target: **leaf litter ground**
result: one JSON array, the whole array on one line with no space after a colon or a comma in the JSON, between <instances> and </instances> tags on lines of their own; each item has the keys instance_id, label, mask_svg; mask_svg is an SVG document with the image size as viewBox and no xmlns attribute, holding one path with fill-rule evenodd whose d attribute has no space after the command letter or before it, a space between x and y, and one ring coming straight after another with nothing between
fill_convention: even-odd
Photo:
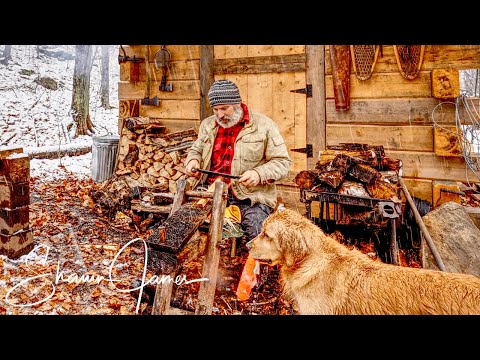
<instances>
[{"instance_id":1,"label":"leaf litter ground","mask_svg":"<svg viewBox=\"0 0 480 360\"><path fill-rule=\"evenodd\" d=\"M142 279L145 268L145 252L143 242L135 239L143 239L147 237L129 224L129 216L112 216L94 202L90 195L100 185L89 179L80 179L72 175L57 181L46 181L40 177L32 177L30 183L31 198L30 211L30 223L34 236L34 251L15 260L0 255L0 314L37 315L49 314L82 315L151 315L154 285L145 286L141 298L138 291L132 291L132 282ZM297 314L293 305L284 298L277 268L262 265L257 285L247 301L238 301L235 292L248 252L243 243L239 244L233 257L231 253L230 239L226 239L222 246L212 315L286 315ZM171 306L194 312L200 282L175 285ZM204 255L182 265L177 272L189 279L201 278ZM144 277L146 281L154 275L147 269Z\"/></svg>"}]
</instances>

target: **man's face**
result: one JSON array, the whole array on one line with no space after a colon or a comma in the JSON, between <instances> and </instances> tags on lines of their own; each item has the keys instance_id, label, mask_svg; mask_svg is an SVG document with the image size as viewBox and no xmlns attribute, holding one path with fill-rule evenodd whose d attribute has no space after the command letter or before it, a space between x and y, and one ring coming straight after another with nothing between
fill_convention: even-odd
<instances>
[{"instance_id":1,"label":"man's face","mask_svg":"<svg viewBox=\"0 0 480 360\"><path fill-rule=\"evenodd\" d=\"M234 105L232 105L221 104L213 107L213 111L216 116L219 120L222 120L225 116L228 118L229 118L233 115L234 111Z\"/></svg>"},{"instance_id":2,"label":"man's face","mask_svg":"<svg viewBox=\"0 0 480 360\"><path fill-rule=\"evenodd\" d=\"M220 104L212 108L218 122L222 125L227 128L234 125L240 121L243 115L243 113L240 105Z\"/></svg>"}]
</instances>

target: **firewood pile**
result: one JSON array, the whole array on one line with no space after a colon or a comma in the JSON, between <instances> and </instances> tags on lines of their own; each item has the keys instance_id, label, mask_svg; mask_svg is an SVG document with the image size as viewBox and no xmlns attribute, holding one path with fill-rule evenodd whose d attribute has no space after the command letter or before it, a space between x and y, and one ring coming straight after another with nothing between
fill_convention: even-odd
<instances>
[{"instance_id":1,"label":"firewood pile","mask_svg":"<svg viewBox=\"0 0 480 360\"><path fill-rule=\"evenodd\" d=\"M158 191L175 192L176 182L185 172L183 161L187 155L186 151L193 143L198 134L192 129L171 133L167 133L166 127L152 121L147 117L130 117L125 120L119 140L118 159L115 175L125 177L131 188L136 186L151 188Z\"/></svg>"},{"instance_id":2,"label":"firewood pile","mask_svg":"<svg viewBox=\"0 0 480 360\"><path fill-rule=\"evenodd\" d=\"M321 153L314 169L305 170L298 173L294 180L301 190L306 190L310 192L330 194L334 203L343 196L351 198L352 197L388 200L397 203L401 202L399 196L398 176L401 176L402 164L400 160L387 157L382 146L371 146L367 144L347 143L330 147ZM360 217L365 221L372 211L365 211L356 207L341 206L345 213L350 214L349 222L352 217ZM362 203L353 201L344 203L354 205L361 205Z\"/></svg>"},{"instance_id":3,"label":"firewood pile","mask_svg":"<svg viewBox=\"0 0 480 360\"><path fill-rule=\"evenodd\" d=\"M138 231L143 232L160 220L165 220L170 212L176 187L177 181L185 172L183 164L187 152L197 137L196 131L192 129L169 133L166 127L155 122L146 117L132 117L125 118L119 140L115 173L109 179L93 189L90 194L93 201L101 207L101 212L116 220L121 216L125 227L134 224ZM157 199L149 193L163 193L171 197L164 199Z\"/></svg>"}]
</instances>

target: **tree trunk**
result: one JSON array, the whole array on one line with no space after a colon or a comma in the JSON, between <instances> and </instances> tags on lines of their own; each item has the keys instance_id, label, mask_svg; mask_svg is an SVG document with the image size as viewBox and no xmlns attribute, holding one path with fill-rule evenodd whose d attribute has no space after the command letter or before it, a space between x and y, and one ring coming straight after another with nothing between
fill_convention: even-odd
<instances>
[{"instance_id":1,"label":"tree trunk","mask_svg":"<svg viewBox=\"0 0 480 360\"><path fill-rule=\"evenodd\" d=\"M12 45L4 45L3 56L3 58L1 62L2 63L6 65L9 63L7 62L11 60L11 51Z\"/></svg>"},{"instance_id":2,"label":"tree trunk","mask_svg":"<svg viewBox=\"0 0 480 360\"><path fill-rule=\"evenodd\" d=\"M72 102L71 107L73 119L76 126L75 136L84 135L90 135L95 132L89 114L89 101L90 95L89 91L90 85L90 76L93 63L92 49L92 45L76 45L76 53L73 79Z\"/></svg>"},{"instance_id":3,"label":"tree trunk","mask_svg":"<svg viewBox=\"0 0 480 360\"><path fill-rule=\"evenodd\" d=\"M111 107L109 103L109 45L101 45L102 52L101 57L101 106L106 109L110 109Z\"/></svg>"}]
</instances>

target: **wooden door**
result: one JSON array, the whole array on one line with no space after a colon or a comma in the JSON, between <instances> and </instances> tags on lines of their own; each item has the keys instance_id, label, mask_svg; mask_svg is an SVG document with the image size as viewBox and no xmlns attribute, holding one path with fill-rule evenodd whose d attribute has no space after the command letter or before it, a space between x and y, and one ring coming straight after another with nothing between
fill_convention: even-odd
<instances>
[{"instance_id":1,"label":"wooden door","mask_svg":"<svg viewBox=\"0 0 480 360\"><path fill-rule=\"evenodd\" d=\"M321 67L323 73L323 47L299 45L214 45L214 79L228 79L236 83L239 87L242 99L252 110L261 112L270 117L277 123L286 142L293 164L290 171L295 172L307 169L307 154L293 151L291 149L306 148L307 141L314 142L318 154L320 139L324 138L325 131L318 130L319 121L309 121L307 126L307 113L316 118L320 113L326 113L312 108L307 111L307 103L313 105L311 97L307 98L307 94L290 91L305 88L308 80L317 80L324 77L307 75L308 68L317 70ZM315 106L318 106L319 91L316 83L315 90ZM312 55L316 56L314 61ZM314 159L310 158L309 163ZM321 54L321 59L317 56Z\"/></svg>"}]
</instances>

